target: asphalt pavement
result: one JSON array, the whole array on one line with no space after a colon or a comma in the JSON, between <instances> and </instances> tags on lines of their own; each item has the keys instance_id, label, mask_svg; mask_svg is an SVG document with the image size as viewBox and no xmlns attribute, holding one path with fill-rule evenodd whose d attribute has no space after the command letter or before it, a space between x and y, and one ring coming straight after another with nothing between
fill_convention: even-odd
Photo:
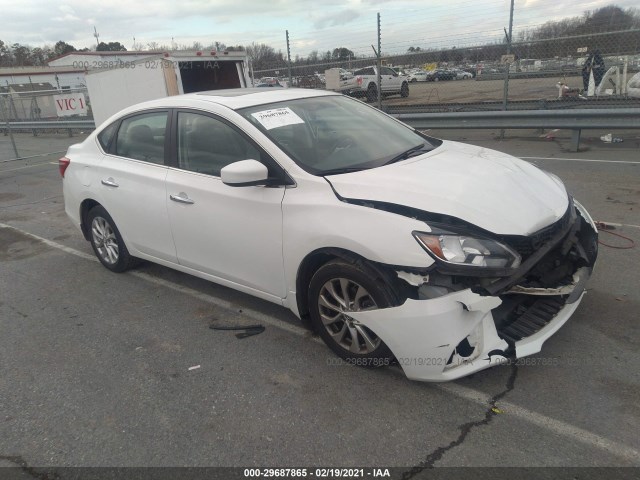
<instances>
[{"instance_id":1,"label":"asphalt pavement","mask_svg":"<svg viewBox=\"0 0 640 480\"><path fill-rule=\"evenodd\" d=\"M27 476L31 467L80 466L106 467L125 466L399 467L405 478L425 478L430 467L534 467L640 467L640 356L638 247L626 249L603 247L585 299L574 316L529 362L493 368L454 382L439 385L408 381L397 367L371 370L335 364L333 354L292 314L281 307L148 262L127 274L112 274L95 261L89 245L65 216L56 154L8 162L7 137L0 138L0 466L18 466ZM518 132L500 141L496 131L444 132L431 133L519 155L562 178L570 192L587 207L595 219L613 225L612 232L640 242L640 151L637 132L625 132L622 144L604 144L595 131L578 154L569 152L570 134L558 132L549 139L536 132ZM52 151L79 139L53 135L48 139L21 134L17 142L34 153ZM267 327L262 334L239 339L233 331L211 330L210 325L243 326L257 323ZM628 246L628 240L604 232L600 240L616 247Z\"/></svg>"}]
</instances>

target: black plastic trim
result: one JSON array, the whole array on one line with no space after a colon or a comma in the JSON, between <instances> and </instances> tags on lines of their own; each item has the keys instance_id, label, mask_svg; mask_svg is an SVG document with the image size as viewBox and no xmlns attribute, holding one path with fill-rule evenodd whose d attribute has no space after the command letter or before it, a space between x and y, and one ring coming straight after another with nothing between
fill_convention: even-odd
<instances>
[{"instance_id":1,"label":"black plastic trim","mask_svg":"<svg viewBox=\"0 0 640 480\"><path fill-rule=\"evenodd\" d=\"M515 284L546 255L571 233L575 233L580 227L580 222L577 221L577 216L575 208L572 201L570 207L572 208L570 216L570 220L567 227L558 232L554 237L537 250L530 256L515 270L511 276L497 281L490 285L483 288L491 295L495 295Z\"/></svg>"}]
</instances>

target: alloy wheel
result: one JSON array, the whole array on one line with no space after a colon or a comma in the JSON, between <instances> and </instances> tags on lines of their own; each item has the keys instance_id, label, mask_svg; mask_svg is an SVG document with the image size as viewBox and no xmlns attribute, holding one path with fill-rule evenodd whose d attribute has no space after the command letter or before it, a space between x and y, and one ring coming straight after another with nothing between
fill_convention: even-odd
<instances>
[{"instance_id":1,"label":"alloy wheel","mask_svg":"<svg viewBox=\"0 0 640 480\"><path fill-rule=\"evenodd\" d=\"M119 249L115 233L112 227L107 220L98 216L93 219L91 227L92 237L96 250L98 254L104 262L113 265L118 261L119 255Z\"/></svg>"},{"instance_id":2,"label":"alloy wheel","mask_svg":"<svg viewBox=\"0 0 640 480\"><path fill-rule=\"evenodd\" d=\"M365 288L353 281L345 278L335 278L326 282L321 289L318 299L318 305L321 319L325 328L335 342L343 348L355 354L368 354L376 350L381 343L380 338L367 328L348 315L348 312L355 312L378 309L375 301Z\"/></svg>"}]
</instances>

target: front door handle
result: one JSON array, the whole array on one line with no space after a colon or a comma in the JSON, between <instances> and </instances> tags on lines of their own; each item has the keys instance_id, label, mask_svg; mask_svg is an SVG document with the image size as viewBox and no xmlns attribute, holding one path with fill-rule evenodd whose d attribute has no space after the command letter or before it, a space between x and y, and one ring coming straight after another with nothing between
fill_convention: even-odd
<instances>
[{"instance_id":1,"label":"front door handle","mask_svg":"<svg viewBox=\"0 0 640 480\"><path fill-rule=\"evenodd\" d=\"M195 202L189 198L187 194L183 192L181 192L177 195L170 194L170 199L177 202L181 203L190 204L194 204Z\"/></svg>"},{"instance_id":2,"label":"front door handle","mask_svg":"<svg viewBox=\"0 0 640 480\"><path fill-rule=\"evenodd\" d=\"M115 180L111 177L110 177L106 179L102 179L101 182L103 185L111 187L119 187L119 184L115 182Z\"/></svg>"}]
</instances>

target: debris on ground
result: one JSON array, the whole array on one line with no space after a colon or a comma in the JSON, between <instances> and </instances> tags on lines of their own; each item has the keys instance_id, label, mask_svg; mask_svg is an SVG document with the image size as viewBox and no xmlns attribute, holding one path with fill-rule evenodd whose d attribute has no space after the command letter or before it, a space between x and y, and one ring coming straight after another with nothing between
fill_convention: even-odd
<instances>
[{"instance_id":1,"label":"debris on ground","mask_svg":"<svg viewBox=\"0 0 640 480\"><path fill-rule=\"evenodd\" d=\"M544 138L550 140L554 140L555 138L555 134L560 130L558 129L554 129L550 131L541 135L540 134L540 138Z\"/></svg>"},{"instance_id":2,"label":"debris on ground","mask_svg":"<svg viewBox=\"0 0 640 480\"><path fill-rule=\"evenodd\" d=\"M596 226L599 232L607 233L608 234L622 239L628 243L621 245L614 245L603 242L600 238L598 241L599 244L610 248L617 249L631 249L635 247L635 242L633 239L619 233L612 232L611 230L615 230L615 226L599 221L595 221ZM609 197L606 198L609 199Z\"/></svg>"},{"instance_id":3,"label":"debris on ground","mask_svg":"<svg viewBox=\"0 0 640 480\"><path fill-rule=\"evenodd\" d=\"M606 143L622 143L623 139L619 137L613 137L611 133L610 133L600 137L601 140Z\"/></svg>"},{"instance_id":4,"label":"debris on ground","mask_svg":"<svg viewBox=\"0 0 640 480\"><path fill-rule=\"evenodd\" d=\"M243 332L235 334L236 338L241 339L259 334L265 331L265 326L258 324L254 325L244 326L222 326L210 325L209 328L213 330L219 330L234 331L243 330Z\"/></svg>"},{"instance_id":5,"label":"debris on ground","mask_svg":"<svg viewBox=\"0 0 640 480\"><path fill-rule=\"evenodd\" d=\"M202 368L201 367L201 365L194 365L196 366L192 366L188 368L188 371L190 371L198 369Z\"/></svg>"}]
</instances>

